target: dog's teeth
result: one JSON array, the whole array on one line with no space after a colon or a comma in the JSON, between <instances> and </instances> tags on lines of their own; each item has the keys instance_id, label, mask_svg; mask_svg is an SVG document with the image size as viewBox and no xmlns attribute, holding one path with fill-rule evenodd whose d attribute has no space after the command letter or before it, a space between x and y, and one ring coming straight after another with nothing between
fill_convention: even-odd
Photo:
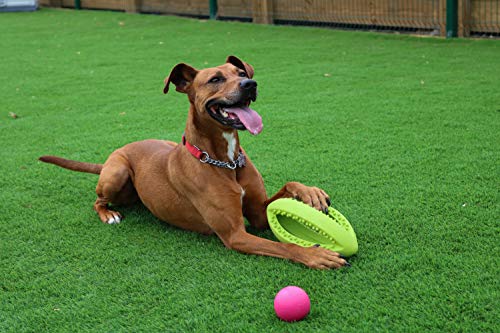
<instances>
[{"instance_id":1,"label":"dog's teeth","mask_svg":"<svg viewBox=\"0 0 500 333\"><path fill-rule=\"evenodd\" d=\"M230 115L226 112L224 111L221 111L221 113L225 119L226 118Z\"/></svg>"}]
</instances>

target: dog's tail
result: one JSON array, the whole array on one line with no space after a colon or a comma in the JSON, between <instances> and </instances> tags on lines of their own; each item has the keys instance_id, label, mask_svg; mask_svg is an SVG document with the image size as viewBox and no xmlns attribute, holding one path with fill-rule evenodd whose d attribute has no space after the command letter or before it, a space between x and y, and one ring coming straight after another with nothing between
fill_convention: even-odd
<instances>
[{"instance_id":1,"label":"dog's tail","mask_svg":"<svg viewBox=\"0 0 500 333\"><path fill-rule=\"evenodd\" d=\"M102 164L98 164L88 163L70 160L59 157L53 156L42 156L38 159L43 162L48 163L54 164L61 167L75 171L96 174L100 174L103 166Z\"/></svg>"}]
</instances>

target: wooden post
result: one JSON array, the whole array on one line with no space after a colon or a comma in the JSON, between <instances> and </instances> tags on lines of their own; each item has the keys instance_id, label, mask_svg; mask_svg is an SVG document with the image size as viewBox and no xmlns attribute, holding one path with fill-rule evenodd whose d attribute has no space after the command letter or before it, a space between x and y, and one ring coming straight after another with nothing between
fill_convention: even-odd
<instances>
[{"instance_id":1,"label":"wooden post","mask_svg":"<svg viewBox=\"0 0 500 333\"><path fill-rule=\"evenodd\" d=\"M141 2L141 0L125 0L124 3L124 8L126 13L136 13L140 12Z\"/></svg>"},{"instance_id":2,"label":"wooden post","mask_svg":"<svg viewBox=\"0 0 500 333\"><path fill-rule=\"evenodd\" d=\"M368 5L369 9L369 24L371 25L375 25L378 23L377 18L378 17L377 12L377 6L374 1L369 1Z\"/></svg>"},{"instance_id":3,"label":"wooden post","mask_svg":"<svg viewBox=\"0 0 500 333\"><path fill-rule=\"evenodd\" d=\"M252 13L253 23L264 24L273 24L273 11L272 13L273 7L273 0L252 0Z\"/></svg>"},{"instance_id":4,"label":"wooden post","mask_svg":"<svg viewBox=\"0 0 500 333\"><path fill-rule=\"evenodd\" d=\"M446 4L447 0L439 0L439 16L440 36L442 37L446 37Z\"/></svg>"},{"instance_id":5,"label":"wooden post","mask_svg":"<svg viewBox=\"0 0 500 333\"><path fill-rule=\"evenodd\" d=\"M49 6L52 7L61 7L62 5L62 0L49 0Z\"/></svg>"},{"instance_id":6,"label":"wooden post","mask_svg":"<svg viewBox=\"0 0 500 333\"><path fill-rule=\"evenodd\" d=\"M458 17L459 22L458 23L458 33L459 37L469 37L470 35L471 17L471 0L459 0Z\"/></svg>"}]
</instances>

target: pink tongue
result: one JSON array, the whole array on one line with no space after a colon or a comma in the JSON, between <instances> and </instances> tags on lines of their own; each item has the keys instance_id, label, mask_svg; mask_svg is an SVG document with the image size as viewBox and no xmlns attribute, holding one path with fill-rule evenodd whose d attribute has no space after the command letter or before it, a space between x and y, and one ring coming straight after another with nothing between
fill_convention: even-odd
<instances>
[{"instance_id":1,"label":"pink tongue","mask_svg":"<svg viewBox=\"0 0 500 333\"><path fill-rule=\"evenodd\" d=\"M251 134L256 135L262 131L263 127L262 119L258 113L248 107L243 107L239 108L235 107L233 108L226 108L224 109L226 112L235 114L240 120L246 128Z\"/></svg>"}]
</instances>

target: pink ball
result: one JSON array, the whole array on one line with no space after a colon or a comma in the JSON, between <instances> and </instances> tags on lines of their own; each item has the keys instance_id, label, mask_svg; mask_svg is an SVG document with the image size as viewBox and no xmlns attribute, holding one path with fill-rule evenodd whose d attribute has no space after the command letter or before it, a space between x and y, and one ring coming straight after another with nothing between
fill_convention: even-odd
<instances>
[{"instance_id":1,"label":"pink ball","mask_svg":"<svg viewBox=\"0 0 500 333\"><path fill-rule=\"evenodd\" d=\"M302 289L298 287L294 286L287 286L279 291L276 296L274 300L274 308L276 313L279 318L283 320L288 322L297 321L301 320L307 316L310 310L310 301L309 297L306 292Z\"/></svg>"}]
</instances>

